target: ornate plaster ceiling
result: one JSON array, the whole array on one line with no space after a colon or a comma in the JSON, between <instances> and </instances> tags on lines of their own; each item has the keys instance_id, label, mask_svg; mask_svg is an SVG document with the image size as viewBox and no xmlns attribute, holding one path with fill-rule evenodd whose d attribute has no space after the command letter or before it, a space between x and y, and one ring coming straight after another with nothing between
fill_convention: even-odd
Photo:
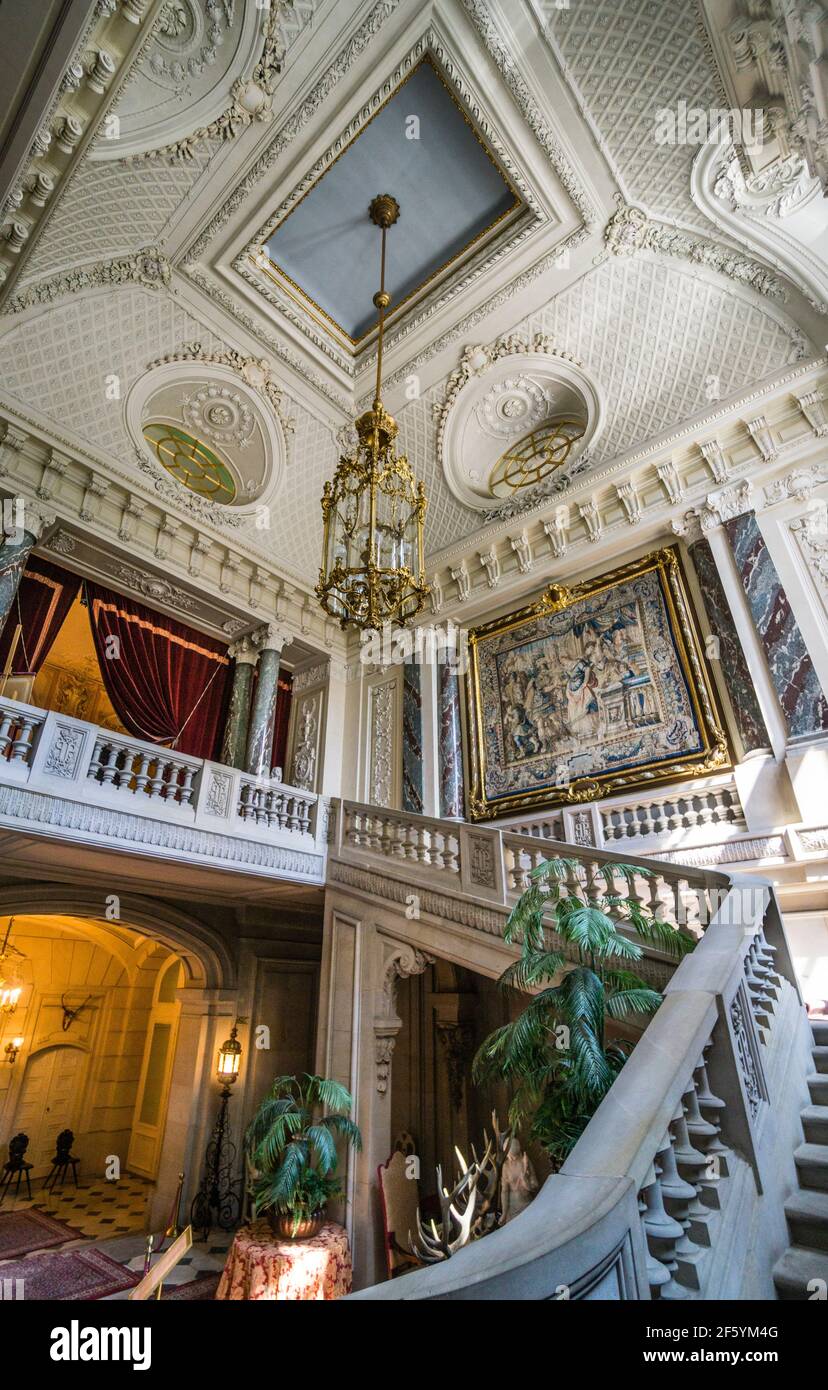
<instances>
[{"instance_id":1,"label":"ornate plaster ceiling","mask_svg":"<svg viewBox=\"0 0 828 1390\"><path fill-rule=\"evenodd\" d=\"M424 294L392 327L387 356L388 402L400 421L400 439L429 495L426 548L432 555L478 530L481 515L451 491L438 454L436 417L466 346L545 335L556 350L577 359L603 400L602 429L588 455L595 468L814 350L825 339L822 323L796 287L758 237L748 249L734 225L714 221L695 200L691 174L698 147L655 142L656 111L679 100L705 107L719 103L712 57L687 0L579 0L565 8L540 0L306 0L276 14L283 71L272 76L270 119L235 118L230 127L211 116L249 77L264 35L249 22L254 0L181 0L185 17L164 21L174 28L212 12L223 36L215 60L184 79L173 119L168 98L157 101L157 127L146 123L153 51L159 52L161 5L151 5L137 67L112 79L110 107L133 143L114 156L104 144L102 109L88 146L53 169L60 180L0 303L1 404L135 488L163 496L165 506L193 515L191 500L151 472L130 429L126 404L153 364L197 341L206 356L268 357L292 428L286 435L276 527L263 533L239 507L194 513L219 534L243 536L247 547L309 586L315 581L320 541L319 495L338 457L336 437L371 384L373 344L354 356L301 310L249 273L249 250L311 190L425 54L432 54L473 125L521 196L521 209L506 235ZM199 123L209 128L178 157L145 158L138 144L187 140ZM350 312L342 266L330 286ZM267 495L264 464L250 492L253 502ZM191 378L196 391L222 375L199 369ZM372 288L376 267L358 262Z\"/></svg>"}]
</instances>

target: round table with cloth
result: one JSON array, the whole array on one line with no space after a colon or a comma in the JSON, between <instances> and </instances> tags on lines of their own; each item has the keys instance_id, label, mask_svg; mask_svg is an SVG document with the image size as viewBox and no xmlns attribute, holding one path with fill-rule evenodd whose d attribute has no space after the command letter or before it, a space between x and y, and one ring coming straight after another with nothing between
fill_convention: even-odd
<instances>
[{"instance_id":1,"label":"round table with cloth","mask_svg":"<svg viewBox=\"0 0 828 1390\"><path fill-rule=\"evenodd\" d=\"M226 1300L334 1300L351 1292L352 1268L349 1240L345 1228L333 1222L326 1222L315 1237L308 1240L293 1240L276 1237L266 1219L260 1219L240 1228L235 1235L215 1297Z\"/></svg>"}]
</instances>

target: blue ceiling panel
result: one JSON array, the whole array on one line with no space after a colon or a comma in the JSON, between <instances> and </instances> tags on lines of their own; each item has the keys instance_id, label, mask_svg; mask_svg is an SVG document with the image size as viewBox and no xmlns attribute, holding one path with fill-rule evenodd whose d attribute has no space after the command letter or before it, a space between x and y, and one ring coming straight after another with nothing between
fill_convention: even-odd
<instances>
[{"instance_id":1,"label":"blue ceiling panel","mask_svg":"<svg viewBox=\"0 0 828 1390\"><path fill-rule=\"evenodd\" d=\"M413 294L519 202L517 195L488 154L429 61L424 60L283 221L266 244L273 264L349 336L357 340L371 330L377 316L371 300L379 284L380 233L368 217L368 206L375 194L390 192L400 204L400 220L388 231L386 283L394 307Z\"/></svg>"}]
</instances>

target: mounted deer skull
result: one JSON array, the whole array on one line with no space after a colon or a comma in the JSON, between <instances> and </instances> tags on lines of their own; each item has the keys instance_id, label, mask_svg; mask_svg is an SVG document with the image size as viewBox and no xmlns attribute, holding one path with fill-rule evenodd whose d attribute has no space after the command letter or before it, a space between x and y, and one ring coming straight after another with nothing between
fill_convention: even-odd
<instances>
[{"instance_id":1,"label":"mounted deer skull","mask_svg":"<svg viewBox=\"0 0 828 1390\"><path fill-rule=\"evenodd\" d=\"M63 1010L62 1031L68 1031L72 1024L82 1011L89 1003L92 996L88 995L86 999L79 1005L73 1009L68 1006L65 1002L65 997L63 993L61 996L61 1006Z\"/></svg>"}]
</instances>

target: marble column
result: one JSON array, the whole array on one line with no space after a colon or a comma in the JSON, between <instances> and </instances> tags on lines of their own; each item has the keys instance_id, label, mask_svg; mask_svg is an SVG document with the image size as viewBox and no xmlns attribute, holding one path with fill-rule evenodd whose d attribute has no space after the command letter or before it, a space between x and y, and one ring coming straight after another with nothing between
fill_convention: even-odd
<instances>
[{"instance_id":1,"label":"marble column","mask_svg":"<svg viewBox=\"0 0 828 1390\"><path fill-rule=\"evenodd\" d=\"M705 538L690 544L689 549L696 571L712 634L718 639L720 646L718 658L726 675L726 681L734 717L745 752L768 748L771 742L762 714L749 667L724 590L710 545Z\"/></svg>"},{"instance_id":2,"label":"marble column","mask_svg":"<svg viewBox=\"0 0 828 1390\"><path fill-rule=\"evenodd\" d=\"M55 517L30 504L26 499L14 498L3 501L3 530L0 534L0 632L12 608L20 581L32 550L48 527L54 523Z\"/></svg>"},{"instance_id":3,"label":"marble column","mask_svg":"<svg viewBox=\"0 0 828 1390\"><path fill-rule=\"evenodd\" d=\"M270 776L273 739L281 651L290 639L288 634L269 624L255 635L253 640L260 648L257 682L250 715L245 764L246 771L256 776L265 778Z\"/></svg>"},{"instance_id":4,"label":"marble column","mask_svg":"<svg viewBox=\"0 0 828 1390\"><path fill-rule=\"evenodd\" d=\"M742 581L755 626L763 646L772 680L792 737L828 731L828 704L779 577L753 512L749 511L725 521L724 525Z\"/></svg>"},{"instance_id":5,"label":"marble column","mask_svg":"<svg viewBox=\"0 0 828 1390\"><path fill-rule=\"evenodd\" d=\"M420 814L424 813L423 786L423 718L420 662L410 659L404 664L403 679L402 770L402 808L406 811Z\"/></svg>"},{"instance_id":6,"label":"marble column","mask_svg":"<svg viewBox=\"0 0 828 1390\"><path fill-rule=\"evenodd\" d=\"M235 662L231 695L224 732L220 758L226 766L244 768L250 715L251 694L253 682L253 670L258 659L258 653L250 637L244 636L229 648L229 654Z\"/></svg>"},{"instance_id":7,"label":"marble column","mask_svg":"<svg viewBox=\"0 0 828 1390\"><path fill-rule=\"evenodd\" d=\"M464 788L459 682L456 670L449 662L441 662L438 668L439 789L440 815L447 818L462 819L464 815Z\"/></svg>"}]
</instances>

